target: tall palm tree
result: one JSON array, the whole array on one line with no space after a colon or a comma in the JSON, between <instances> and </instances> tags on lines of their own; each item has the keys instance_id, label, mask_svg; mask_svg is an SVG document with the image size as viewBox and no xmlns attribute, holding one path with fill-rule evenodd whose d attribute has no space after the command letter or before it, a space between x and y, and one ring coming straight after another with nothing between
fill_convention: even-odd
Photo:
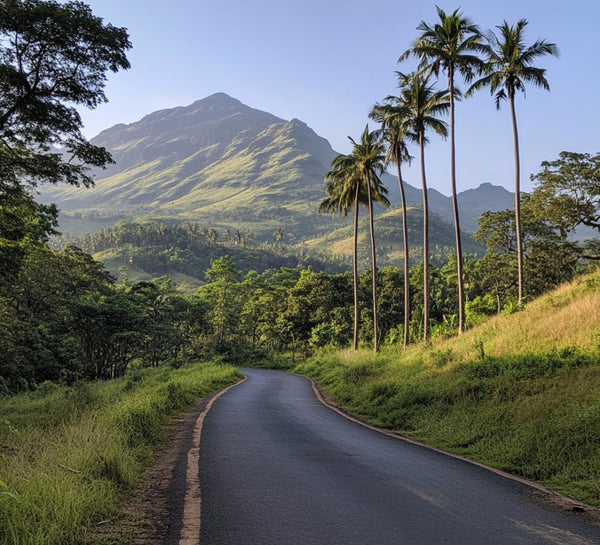
<instances>
[{"instance_id":1,"label":"tall palm tree","mask_svg":"<svg viewBox=\"0 0 600 545\"><path fill-rule=\"evenodd\" d=\"M515 230L517 246L518 286L518 305L522 306L524 293L523 250L521 227L520 167L519 140L515 106L515 97L517 90L525 93L526 83L549 91L549 85L543 69L532 66L533 62L540 57L547 55L558 57L559 53L556 44L538 39L532 46L527 46L524 40L525 28L529 22L522 18L514 27L504 21L498 28L500 32L499 37L492 31L488 32L485 48L486 62L483 69L483 76L472 85L467 92L468 95L480 88L489 87L491 94L495 96L496 109L500 109L502 100L509 100L513 132L515 171Z\"/></svg>"},{"instance_id":2,"label":"tall palm tree","mask_svg":"<svg viewBox=\"0 0 600 545\"><path fill-rule=\"evenodd\" d=\"M407 208L401 167L403 163L412 161L405 140L406 129L402 123L407 114L407 110L400 102L397 96L389 96L384 99L384 104L376 104L370 114L371 118L381 123L382 137L388 144L386 160L386 164L390 162L396 165L399 190L401 200L403 247L404 262L403 266L404 284L404 324L403 347L407 347L409 340L410 304L409 257L407 215Z\"/></svg>"},{"instance_id":3,"label":"tall palm tree","mask_svg":"<svg viewBox=\"0 0 600 545\"><path fill-rule=\"evenodd\" d=\"M383 186L380 177L385 168L385 147L382 140L378 138L377 131L370 132L367 124L358 142L349 137L353 145L353 149L351 154L360 184L366 188L369 219L371 250L373 313L373 345L375 353L379 352L379 336L377 302L377 274L376 253L374 229L374 218L373 203L376 201L386 206L390 204L386 197L387 189Z\"/></svg>"},{"instance_id":4,"label":"tall palm tree","mask_svg":"<svg viewBox=\"0 0 600 545\"><path fill-rule=\"evenodd\" d=\"M425 145L428 141L426 130L432 130L440 136L446 137L448 133L447 124L436 116L447 113L449 108L448 91L435 91L433 85L429 83L429 75L416 72L408 74L397 72L399 87L398 105L402 106L406 111L406 117L403 117L400 123L406 138L419 144L422 187L423 209L423 290L424 294L423 309L423 323L424 331L423 336L425 341L429 341L429 276L428 272L429 252L429 227L427 187L425 167Z\"/></svg>"},{"instance_id":5,"label":"tall palm tree","mask_svg":"<svg viewBox=\"0 0 600 545\"><path fill-rule=\"evenodd\" d=\"M358 221L360 204L366 204L365 192L361 190L361 184L355 168L353 158L347 155L338 155L332 162L332 169L325 175L327 197L319 206L319 212L330 212L346 217L350 209L353 208L353 290L354 312L353 337L353 349L358 350L359 313L358 290L358 267L357 263L358 255Z\"/></svg>"},{"instance_id":6,"label":"tall palm tree","mask_svg":"<svg viewBox=\"0 0 600 545\"><path fill-rule=\"evenodd\" d=\"M450 149L451 193L455 231L458 299L458 329L459 335L464 329L464 321L463 264L459 214L456 187L455 132L455 100L460 94L455 85L455 77L458 72L469 82L480 69L484 62L476 55L485 49L481 42L481 34L477 26L461 14L460 8L447 15L441 8L436 7L439 21L432 26L422 21L416 29L423 33L406 52L400 57L399 62L410 56L417 56L421 61L420 68L433 72L437 77L441 71L447 73L448 83L450 126Z\"/></svg>"}]
</instances>

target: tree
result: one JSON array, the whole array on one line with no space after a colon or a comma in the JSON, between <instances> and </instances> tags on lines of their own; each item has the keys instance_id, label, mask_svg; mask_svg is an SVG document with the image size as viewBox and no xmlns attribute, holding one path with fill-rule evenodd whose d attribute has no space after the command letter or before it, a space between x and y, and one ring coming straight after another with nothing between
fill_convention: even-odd
<instances>
[{"instance_id":1,"label":"tree","mask_svg":"<svg viewBox=\"0 0 600 545\"><path fill-rule=\"evenodd\" d=\"M370 132L367 124L362 134L359 143L350 138L353 145L353 149L351 154L360 183L366 188L369 219L371 251L372 285L373 309L373 343L375 352L379 352L379 330L377 320L377 274L376 253L374 229L374 217L373 204L375 200L389 207L389 202L385 196L387 189L383 186L379 177L385 168L385 149L382 141L378 139L376 131Z\"/></svg>"},{"instance_id":2,"label":"tree","mask_svg":"<svg viewBox=\"0 0 600 545\"><path fill-rule=\"evenodd\" d=\"M58 209L53 205L43 205L35 202L34 198L17 183L10 183L0 176L0 285L7 285L15 278L28 251L31 247L45 245L50 235L56 235Z\"/></svg>"},{"instance_id":3,"label":"tree","mask_svg":"<svg viewBox=\"0 0 600 545\"><path fill-rule=\"evenodd\" d=\"M577 226L582 225L600 231L600 153L593 156L587 153L578 153L562 151L556 161L545 161L541 163L542 170L530 178L538 183L532 195L532 201L538 210L538 215L561 226L565 231L572 232Z\"/></svg>"},{"instance_id":4,"label":"tree","mask_svg":"<svg viewBox=\"0 0 600 545\"><path fill-rule=\"evenodd\" d=\"M206 272L206 278L209 283L199 288L198 293L202 299L208 302L211 306L210 316L213 329L214 346L219 351L227 350L226 341L239 323L242 304L238 297L240 278L240 274L230 257L226 255L217 259L211 260L211 267Z\"/></svg>"},{"instance_id":5,"label":"tree","mask_svg":"<svg viewBox=\"0 0 600 545\"><path fill-rule=\"evenodd\" d=\"M440 8L436 6L439 22L431 26L422 20L417 29L423 33L399 59L401 61L412 55L421 59L421 68L433 72L437 77L441 71L447 73L450 123L451 175L451 193L455 231L458 301L458 333L462 333L464 326L463 259L456 185L455 136L455 100L459 94L455 86L456 73L460 73L466 81L471 80L476 72L481 68L482 60L475 54L482 51L481 34L477 26L461 14L459 8L448 15Z\"/></svg>"},{"instance_id":6,"label":"tree","mask_svg":"<svg viewBox=\"0 0 600 545\"><path fill-rule=\"evenodd\" d=\"M126 29L104 24L101 18L94 16L88 6L79 1L62 3L50 0L6 0L0 11L0 159L4 173L9 172L31 183L40 181L92 185L93 181L88 171L90 165L100 167L110 162L110 154L103 148L89 144L81 134L82 120L75 107L80 105L92 109L107 100L104 91L106 72L129 68L126 52L131 46Z\"/></svg>"},{"instance_id":7,"label":"tree","mask_svg":"<svg viewBox=\"0 0 600 545\"><path fill-rule=\"evenodd\" d=\"M326 191L329 196L320 204L319 211L324 212L328 211L345 216L352 206L354 210L353 237L353 281L354 303L354 325L353 348L357 350L358 344L359 322L357 249L358 233L358 212L360 204L366 205L369 213L370 238L371 242L371 260L373 275L372 289L373 297L373 311L374 351L379 352L379 340L377 322L377 296L376 253L373 217L373 202L377 202L388 207L387 190L382 184L379 177L385 166L385 151L383 143L378 137L377 131L370 132L367 125L358 143L350 137L349 138L354 147L350 155L338 155L332 163L332 170L326 174L325 179L329 181Z\"/></svg>"},{"instance_id":8,"label":"tree","mask_svg":"<svg viewBox=\"0 0 600 545\"><path fill-rule=\"evenodd\" d=\"M484 45L484 52L487 58L483 70L483 76L473 84L467 92L467 95L480 88L489 87L491 94L495 96L496 109L500 109L502 100L509 100L513 132L515 172L515 223L517 251L518 305L522 306L524 295L524 272L521 209L519 140L515 106L516 91L521 91L525 94L526 85L529 84L549 90L549 85L545 76L545 69L535 67L531 64L540 57L547 55L558 56L558 50L555 44L538 39L532 46L526 46L524 39L525 29L529 21L522 18L514 27L505 22L499 26L500 36L490 31L486 37L488 43Z\"/></svg>"},{"instance_id":9,"label":"tree","mask_svg":"<svg viewBox=\"0 0 600 545\"><path fill-rule=\"evenodd\" d=\"M365 194L361 190L361 183L355 171L355 167L352 157L339 154L332 162L332 168L325 176L327 198L319 204L319 212L331 212L346 217L349 210L353 208L353 297L354 303L353 326L353 349L358 350L359 321L360 317L358 291L358 228L359 204L365 204Z\"/></svg>"},{"instance_id":10,"label":"tree","mask_svg":"<svg viewBox=\"0 0 600 545\"><path fill-rule=\"evenodd\" d=\"M533 202L529 195L523 194L522 239L523 244L526 288L531 295L539 295L561 283L571 279L581 255L581 250L575 241L568 240L567 233L558 225L537 216ZM515 264L517 253L517 244L514 212L509 210L494 212L485 212L479 220L479 229L473 238L486 245L486 253L480 267L484 283L492 289L498 301L498 309L501 305L501 298L511 293L518 299L518 281ZM517 292L512 291L517 287Z\"/></svg>"},{"instance_id":11,"label":"tree","mask_svg":"<svg viewBox=\"0 0 600 545\"><path fill-rule=\"evenodd\" d=\"M408 74L398 73L399 90L398 105L406 109L406 116L401 122L401 126L407 139L418 143L420 152L420 163L422 187L423 209L423 337L426 342L429 338L429 297L428 274L429 248L429 236L428 229L429 225L427 187L425 165L425 144L429 141L425 133L429 129L444 137L447 137L447 124L436 117L448 111L449 105L447 91L435 91L433 85L429 84L429 76L415 72Z\"/></svg>"},{"instance_id":12,"label":"tree","mask_svg":"<svg viewBox=\"0 0 600 545\"><path fill-rule=\"evenodd\" d=\"M403 347L407 347L409 340L410 306L409 257L407 215L407 207L401 165L406 162L410 162L412 158L408 151L405 138L406 129L404 122L408 114L407 110L398 97L394 96L389 96L384 99L384 104L376 104L370 113L370 117L381 123L383 138L388 144L386 163L391 162L396 165L399 190L401 200L404 271L403 280L404 288Z\"/></svg>"}]
</instances>

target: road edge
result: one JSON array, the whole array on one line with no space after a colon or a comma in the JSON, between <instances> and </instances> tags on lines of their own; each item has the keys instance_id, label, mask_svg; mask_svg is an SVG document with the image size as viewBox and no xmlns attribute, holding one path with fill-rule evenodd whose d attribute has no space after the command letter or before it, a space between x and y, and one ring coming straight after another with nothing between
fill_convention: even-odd
<instances>
[{"instance_id":1,"label":"road edge","mask_svg":"<svg viewBox=\"0 0 600 545\"><path fill-rule=\"evenodd\" d=\"M242 379L213 394L209 399L203 411L199 414L194 426L193 432L192 445L188 451L187 456L186 481L186 492L184 497L184 501L182 523L178 544L181 545L199 545L200 541L201 515L201 489L199 479L199 465L201 437L204 421L214 402L231 389L241 384L247 380L247 376L244 375Z\"/></svg>"},{"instance_id":2,"label":"road edge","mask_svg":"<svg viewBox=\"0 0 600 545\"><path fill-rule=\"evenodd\" d=\"M347 419L367 428L382 434L435 452L470 464L495 474L509 480L515 481L540 493L553 505L564 510L585 515L593 525L600 526L600 509L562 494L543 485L460 455L446 451L434 446L408 437L400 432L380 428L362 419L331 399L318 382L308 376L291 373L309 380L317 399L325 406Z\"/></svg>"}]
</instances>

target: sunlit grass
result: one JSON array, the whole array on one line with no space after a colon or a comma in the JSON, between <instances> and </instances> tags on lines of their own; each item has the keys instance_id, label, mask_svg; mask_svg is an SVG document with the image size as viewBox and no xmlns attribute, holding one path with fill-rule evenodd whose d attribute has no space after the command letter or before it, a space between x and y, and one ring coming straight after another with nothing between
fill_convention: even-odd
<instances>
[{"instance_id":1,"label":"sunlit grass","mask_svg":"<svg viewBox=\"0 0 600 545\"><path fill-rule=\"evenodd\" d=\"M37 392L0 400L0 543L19 545L63 545L84 543L90 527L118 516L118 505L125 492L139 482L141 471L151 458L151 451L164 440L164 428L170 416L185 409L197 399L236 380L238 376L234 368L210 364L202 364L176 370L168 369L147 371L127 378L103 383L83 383L68 389L45 383Z\"/></svg>"}]
</instances>

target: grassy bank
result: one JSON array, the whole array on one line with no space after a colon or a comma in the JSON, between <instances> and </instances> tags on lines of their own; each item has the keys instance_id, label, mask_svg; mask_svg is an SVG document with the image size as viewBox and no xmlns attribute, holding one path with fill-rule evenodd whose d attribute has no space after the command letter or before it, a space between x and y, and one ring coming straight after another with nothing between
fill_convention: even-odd
<instances>
[{"instance_id":1,"label":"grassy bank","mask_svg":"<svg viewBox=\"0 0 600 545\"><path fill-rule=\"evenodd\" d=\"M333 352L316 356L295 370L318 380L333 399L372 423L401 431L412 437L542 483L561 492L600 507L600 273L577 279L577 281L531 303L524 311L508 316L499 316L457 338L439 341L430 347L416 346L403 353L397 349L389 349L379 356L366 352Z\"/></svg>"},{"instance_id":2,"label":"grassy bank","mask_svg":"<svg viewBox=\"0 0 600 545\"><path fill-rule=\"evenodd\" d=\"M145 370L123 379L100 383L83 383L67 388L45 384L35 392L0 400L0 543L15 545L64 545L85 543L89 528L117 516L119 504L128 490L138 482L144 467L151 459L151 453L165 438L164 430L170 416L183 411L198 399L235 381L239 376L234 368L210 364L201 364L178 369Z\"/></svg>"}]
</instances>

